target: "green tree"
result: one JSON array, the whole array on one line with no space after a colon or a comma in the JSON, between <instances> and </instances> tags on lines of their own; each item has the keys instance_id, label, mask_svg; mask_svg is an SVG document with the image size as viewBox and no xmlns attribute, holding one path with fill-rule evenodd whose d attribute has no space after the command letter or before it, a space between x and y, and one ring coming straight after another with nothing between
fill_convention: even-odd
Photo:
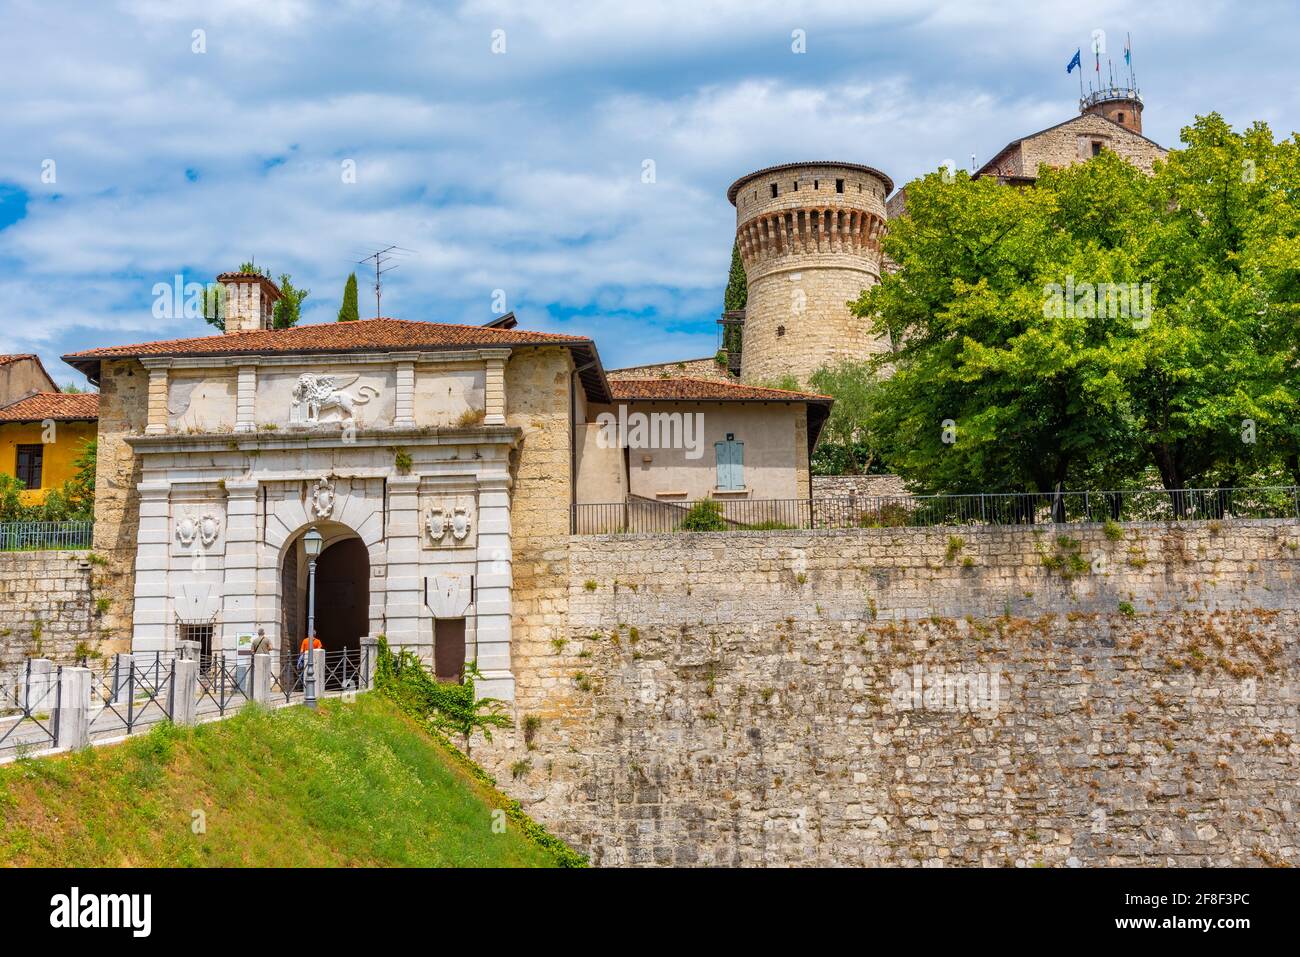
<instances>
[{"instance_id":1,"label":"green tree","mask_svg":"<svg viewBox=\"0 0 1300 957\"><path fill-rule=\"evenodd\" d=\"M273 314L273 329L286 329L297 325L300 318L301 304L309 296L310 290L295 288L292 284L290 274L281 274L280 290L282 298L275 303Z\"/></svg>"},{"instance_id":2,"label":"green tree","mask_svg":"<svg viewBox=\"0 0 1300 957\"><path fill-rule=\"evenodd\" d=\"M89 439L84 442L77 457L73 463L77 472L61 486L61 493L67 505L68 518L75 520L93 520L94 513L97 461L97 440Z\"/></svg>"},{"instance_id":3,"label":"green tree","mask_svg":"<svg viewBox=\"0 0 1300 957\"><path fill-rule=\"evenodd\" d=\"M895 373L881 385L869 418L882 455L917 488L934 492L1052 490L1079 483L1140 484L1151 467L1168 489L1241 481L1273 468L1289 453L1300 470L1295 341L1300 188L1294 140L1277 144L1262 124L1236 135L1214 114L1183 131L1184 146L1147 176L1108 151L1090 161L1058 170L1042 169L1034 189L1016 190L960 174L950 183L937 173L909 185L909 216L891 222L884 249L902 268L862 295L853 309L900 346L874 363ZM1246 419L1271 432L1254 443L1242 440Z\"/></svg>"},{"instance_id":4,"label":"green tree","mask_svg":"<svg viewBox=\"0 0 1300 957\"><path fill-rule=\"evenodd\" d=\"M724 294L724 311L744 310L747 304L747 280L742 259L739 252L738 243L734 243L728 279ZM730 353L740 350L742 335L741 328L737 326L725 326L723 348Z\"/></svg>"},{"instance_id":5,"label":"green tree","mask_svg":"<svg viewBox=\"0 0 1300 957\"><path fill-rule=\"evenodd\" d=\"M809 388L813 391L834 397L835 403L824 426L811 463L814 474L853 474L879 472L884 470L876 450L878 443L872 435L872 414L879 391L879 373L870 363L845 361L821 368L810 377Z\"/></svg>"},{"instance_id":6,"label":"green tree","mask_svg":"<svg viewBox=\"0 0 1300 957\"><path fill-rule=\"evenodd\" d=\"M358 290L355 272L349 275L346 283L342 303L336 321L343 322L359 320L358 295Z\"/></svg>"},{"instance_id":7,"label":"green tree","mask_svg":"<svg viewBox=\"0 0 1300 957\"><path fill-rule=\"evenodd\" d=\"M223 333L225 329L226 301L226 289L221 283L214 282L208 284L205 290L203 300L203 312L205 321Z\"/></svg>"},{"instance_id":8,"label":"green tree","mask_svg":"<svg viewBox=\"0 0 1300 957\"><path fill-rule=\"evenodd\" d=\"M724 310L729 311L744 309L747 303L747 281L743 263L739 252L738 243L734 243L733 247L728 280L724 295Z\"/></svg>"},{"instance_id":9,"label":"green tree","mask_svg":"<svg viewBox=\"0 0 1300 957\"><path fill-rule=\"evenodd\" d=\"M21 501L20 492L25 489L25 484L14 476L8 474L0 473L0 523L21 521L29 519L29 510Z\"/></svg>"}]
</instances>

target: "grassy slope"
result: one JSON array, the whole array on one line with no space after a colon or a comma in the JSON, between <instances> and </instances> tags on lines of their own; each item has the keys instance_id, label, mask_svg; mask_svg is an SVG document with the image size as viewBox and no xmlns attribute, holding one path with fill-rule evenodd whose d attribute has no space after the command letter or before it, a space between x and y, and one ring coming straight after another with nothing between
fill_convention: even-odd
<instances>
[{"instance_id":1,"label":"grassy slope","mask_svg":"<svg viewBox=\"0 0 1300 957\"><path fill-rule=\"evenodd\" d=\"M298 707L272 712L250 709L229 720L188 729L165 726L124 744L0 766L0 865L95 866L552 866L556 858L509 821L504 833L492 833L492 809L506 807L506 798L473 778L440 745L386 699L365 694L350 705L326 701L317 713ZM206 834L192 834L191 822L196 809L206 814Z\"/></svg>"}]
</instances>

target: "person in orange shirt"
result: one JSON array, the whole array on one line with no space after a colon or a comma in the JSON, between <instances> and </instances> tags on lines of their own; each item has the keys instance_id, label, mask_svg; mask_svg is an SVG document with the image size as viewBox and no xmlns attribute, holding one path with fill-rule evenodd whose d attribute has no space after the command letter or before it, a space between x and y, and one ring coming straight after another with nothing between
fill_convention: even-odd
<instances>
[{"instance_id":1,"label":"person in orange shirt","mask_svg":"<svg viewBox=\"0 0 1300 957\"><path fill-rule=\"evenodd\" d=\"M306 659L308 648L308 638L304 637L300 645L300 653L297 665L299 672L305 668ZM319 639L313 635L311 639L311 646L313 650L318 650L322 648L322 644Z\"/></svg>"}]
</instances>

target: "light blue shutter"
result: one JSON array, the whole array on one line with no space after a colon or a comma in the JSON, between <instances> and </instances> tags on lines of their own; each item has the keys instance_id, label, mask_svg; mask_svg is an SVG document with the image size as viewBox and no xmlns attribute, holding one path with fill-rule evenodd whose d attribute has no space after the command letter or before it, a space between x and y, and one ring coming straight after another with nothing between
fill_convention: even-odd
<instances>
[{"instance_id":1,"label":"light blue shutter","mask_svg":"<svg viewBox=\"0 0 1300 957\"><path fill-rule=\"evenodd\" d=\"M743 461L743 442L730 441L715 442L715 452L717 464L717 488L721 490L735 490L744 488Z\"/></svg>"}]
</instances>

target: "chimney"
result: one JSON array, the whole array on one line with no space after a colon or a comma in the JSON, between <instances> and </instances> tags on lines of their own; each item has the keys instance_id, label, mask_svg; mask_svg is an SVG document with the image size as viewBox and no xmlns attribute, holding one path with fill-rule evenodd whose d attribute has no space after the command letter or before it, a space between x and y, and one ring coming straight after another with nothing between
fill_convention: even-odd
<instances>
[{"instance_id":1,"label":"chimney","mask_svg":"<svg viewBox=\"0 0 1300 957\"><path fill-rule=\"evenodd\" d=\"M273 305L282 297L280 289L267 277L254 273L223 273L216 278L225 290L225 330L226 334L272 328Z\"/></svg>"}]
</instances>

